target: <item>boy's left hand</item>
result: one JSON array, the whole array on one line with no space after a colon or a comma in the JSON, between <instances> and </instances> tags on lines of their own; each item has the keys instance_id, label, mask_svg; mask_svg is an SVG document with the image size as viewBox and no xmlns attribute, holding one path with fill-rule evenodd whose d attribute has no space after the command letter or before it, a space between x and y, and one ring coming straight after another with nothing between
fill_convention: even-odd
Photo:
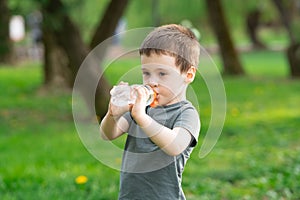
<instances>
[{"instance_id":1,"label":"boy's left hand","mask_svg":"<svg viewBox=\"0 0 300 200\"><path fill-rule=\"evenodd\" d=\"M146 114L145 110L147 105L146 104L149 95L149 91L144 87L138 87L134 88L135 92L136 92L137 96L135 103L132 105L131 114L135 121L138 121L144 119L142 118L146 116Z\"/></svg>"}]
</instances>

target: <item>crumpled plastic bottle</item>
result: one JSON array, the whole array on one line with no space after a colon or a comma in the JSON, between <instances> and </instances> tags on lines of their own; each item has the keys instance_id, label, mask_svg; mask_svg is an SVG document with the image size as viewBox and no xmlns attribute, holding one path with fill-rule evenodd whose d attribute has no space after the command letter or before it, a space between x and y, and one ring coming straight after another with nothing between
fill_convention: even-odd
<instances>
[{"instance_id":1,"label":"crumpled plastic bottle","mask_svg":"<svg viewBox=\"0 0 300 200\"><path fill-rule=\"evenodd\" d=\"M111 102L116 106L122 107L130 104L134 104L137 96L136 97L136 93L134 89L136 87L144 87L148 89L149 91L149 96L147 100L146 104L151 106L152 107L156 107L158 102L157 101L157 93L153 90L151 86L147 85L136 85L138 84L132 85L123 84L115 86L114 86L110 92L111 96Z\"/></svg>"}]
</instances>

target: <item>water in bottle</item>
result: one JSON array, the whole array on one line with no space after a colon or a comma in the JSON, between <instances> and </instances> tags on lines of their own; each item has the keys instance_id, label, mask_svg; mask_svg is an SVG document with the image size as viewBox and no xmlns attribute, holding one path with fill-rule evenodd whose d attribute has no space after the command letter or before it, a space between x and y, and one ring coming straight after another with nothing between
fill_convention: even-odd
<instances>
[{"instance_id":1,"label":"water in bottle","mask_svg":"<svg viewBox=\"0 0 300 200\"><path fill-rule=\"evenodd\" d=\"M156 97L157 95L155 91L148 85L131 85L123 84L125 85L120 85L114 86L110 92L111 96L111 101L114 105L122 107L130 104L134 104L136 99L136 93L134 89L136 87L143 87L147 88L149 92L149 96L147 100L146 104L152 106L150 107L154 107L157 105L157 101Z\"/></svg>"}]
</instances>

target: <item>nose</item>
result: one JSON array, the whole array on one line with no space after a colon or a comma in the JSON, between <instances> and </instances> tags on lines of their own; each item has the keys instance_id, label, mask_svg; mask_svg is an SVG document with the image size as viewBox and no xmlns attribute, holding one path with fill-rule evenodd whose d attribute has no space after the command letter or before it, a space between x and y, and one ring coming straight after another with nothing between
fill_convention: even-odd
<instances>
[{"instance_id":1,"label":"nose","mask_svg":"<svg viewBox=\"0 0 300 200\"><path fill-rule=\"evenodd\" d=\"M155 78L151 78L148 83L151 87L158 87L158 82Z\"/></svg>"}]
</instances>

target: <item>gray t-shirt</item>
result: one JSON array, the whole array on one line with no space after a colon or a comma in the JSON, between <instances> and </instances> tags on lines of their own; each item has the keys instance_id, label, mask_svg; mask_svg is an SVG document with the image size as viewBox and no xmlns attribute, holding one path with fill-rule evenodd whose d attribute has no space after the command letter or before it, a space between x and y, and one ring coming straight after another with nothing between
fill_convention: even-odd
<instances>
[{"instance_id":1,"label":"gray t-shirt","mask_svg":"<svg viewBox=\"0 0 300 200\"><path fill-rule=\"evenodd\" d=\"M129 112L124 115L129 124L129 128L123 157L122 168L120 179L120 185L119 200L154 200L161 199L168 200L185 199L181 186L182 175L184 167L194 147L197 143L200 129L200 122L198 113L189 101L181 101L181 102L166 106L159 106L155 108L147 107L146 113L159 123L171 129L178 127L184 128L190 132L192 136L192 140L190 146L178 156L170 156L161 150L157 145L153 143L131 117Z\"/></svg>"}]
</instances>

